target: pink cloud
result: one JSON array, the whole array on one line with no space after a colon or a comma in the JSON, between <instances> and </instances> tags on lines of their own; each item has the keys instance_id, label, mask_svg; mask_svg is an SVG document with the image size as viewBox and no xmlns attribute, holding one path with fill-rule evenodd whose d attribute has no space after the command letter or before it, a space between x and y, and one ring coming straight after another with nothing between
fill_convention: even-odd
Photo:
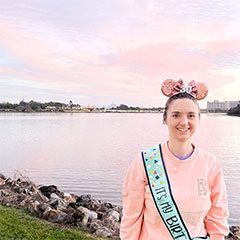
<instances>
[{"instance_id":1,"label":"pink cloud","mask_svg":"<svg viewBox=\"0 0 240 240\"><path fill-rule=\"evenodd\" d=\"M106 56L106 64L114 66L122 66L134 71L143 73L150 76L154 75L176 73L188 73L204 71L212 66L211 62L207 59L197 54L189 54L185 52L188 46L188 43L171 42L173 43L161 43L147 46L118 53L118 54Z\"/></svg>"},{"instance_id":2,"label":"pink cloud","mask_svg":"<svg viewBox=\"0 0 240 240\"><path fill-rule=\"evenodd\" d=\"M235 75L225 75L216 67L215 58L223 54L231 54L240 47L240 42L236 40L218 40L216 35L210 34L212 26L206 29L206 34L203 28L198 32L189 27L179 26L174 22L164 27L170 26L164 40L161 32L156 23L150 36L146 34L145 30L137 29L128 36L126 33L130 30L126 27L126 32L115 32L116 36L109 34L112 37L101 38L96 42L98 47L94 46L89 43L83 43L80 39L73 42L69 42L52 36L48 37L48 30L45 35L40 35L25 28L20 28L16 25L7 23L1 20L0 29L0 43L15 58L23 65L22 68L1 68L0 72L15 78L26 80L30 82L40 82L53 89L61 89L68 94L74 94L89 97L93 99L97 96L108 96L113 99L118 98L127 102L128 99L133 101L140 98L145 93L157 97L159 93L161 81L167 78L172 78L177 79L182 78L187 81L193 80L206 82L210 88L218 88L237 79ZM105 28L104 32L111 33L111 28ZM105 53L100 52L103 48ZM97 51L100 44L100 51ZM223 30L226 25L222 25ZM171 40L167 41L168 36Z\"/></svg>"},{"instance_id":3,"label":"pink cloud","mask_svg":"<svg viewBox=\"0 0 240 240\"><path fill-rule=\"evenodd\" d=\"M206 42L204 48L207 53L212 55L212 54L216 56L224 54L234 54L234 55L239 53L240 47L240 40L236 40L232 39L234 40L228 40L222 41L224 40L215 41L217 40L213 41Z\"/></svg>"}]
</instances>

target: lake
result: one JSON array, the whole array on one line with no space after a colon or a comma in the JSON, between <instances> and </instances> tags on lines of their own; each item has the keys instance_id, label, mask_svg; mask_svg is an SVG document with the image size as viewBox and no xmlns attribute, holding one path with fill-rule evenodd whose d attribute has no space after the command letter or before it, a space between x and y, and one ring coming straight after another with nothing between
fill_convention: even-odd
<instances>
[{"instance_id":1,"label":"lake","mask_svg":"<svg viewBox=\"0 0 240 240\"><path fill-rule=\"evenodd\" d=\"M123 178L130 163L141 150L167 140L168 132L166 126L162 124L162 114L154 113L33 113L29 114L19 113L0 113L0 172L11 178L16 174L24 174L37 184L57 185L61 191L69 192L77 194L91 194L97 198L121 205L121 193ZM222 114L202 114L199 127L194 139L196 145L216 155L222 163L227 187L230 212L230 217L229 221L231 225L240 225L240 187L239 183L240 177L240 117L232 117Z\"/></svg>"}]
</instances>

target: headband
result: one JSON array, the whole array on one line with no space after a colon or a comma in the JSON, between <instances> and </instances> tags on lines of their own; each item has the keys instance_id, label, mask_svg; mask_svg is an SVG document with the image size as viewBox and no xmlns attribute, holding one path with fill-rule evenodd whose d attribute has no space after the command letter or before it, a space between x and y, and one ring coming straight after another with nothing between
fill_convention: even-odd
<instances>
[{"instance_id":1,"label":"headband","mask_svg":"<svg viewBox=\"0 0 240 240\"><path fill-rule=\"evenodd\" d=\"M183 81L181 79L177 81L170 79L168 79L164 81L161 86L161 90L164 95L168 97L170 97L179 93L186 92L195 98L195 99L200 100L204 99L207 95L208 94L208 90L207 86L203 83L199 82L195 82L193 79L186 87Z\"/></svg>"}]
</instances>

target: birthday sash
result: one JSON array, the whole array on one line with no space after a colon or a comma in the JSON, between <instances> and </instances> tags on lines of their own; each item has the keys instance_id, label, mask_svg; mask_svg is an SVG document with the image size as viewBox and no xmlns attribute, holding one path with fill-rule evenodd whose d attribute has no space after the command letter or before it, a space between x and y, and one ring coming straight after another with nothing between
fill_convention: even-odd
<instances>
[{"instance_id":1,"label":"birthday sash","mask_svg":"<svg viewBox=\"0 0 240 240\"><path fill-rule=\"evenodd\" d=\"M150 148L146 151L142 151L142 156L147 177L152 196L158 211L160 215L170 234L174 240L191 240L210 239L207 237L197 237L191 238L191 237L183 220L180 213L172 194L171 188L166 169L162 155L161 145Z\"/></svg>"}]
</instances>

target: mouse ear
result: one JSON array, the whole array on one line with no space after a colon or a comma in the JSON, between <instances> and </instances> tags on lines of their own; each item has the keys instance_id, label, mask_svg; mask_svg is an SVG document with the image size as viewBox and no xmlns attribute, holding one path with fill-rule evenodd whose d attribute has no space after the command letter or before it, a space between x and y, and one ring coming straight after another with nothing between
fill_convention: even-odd
<instances>
[{"instance_id":1,"label":"mouse ear","mask_svg":"<svg viewBox=\"0 0 240 240\"><path fill-rule=\"evenodd\" d=\"M188 85L190 88L191 86L191 90L190 94L198 100L202 100L203 99L207 96L208 92L208 90L207 86L203 83L199 82L195 82L193 79Z\"/></svg>"},{"instance_id":2,"label":"mouse ear","mask_svg":"<svg viewBox=\"0 0 240 240\"><path fill-rule=\"evenodd\" d=\"M203 83L199 82L196 83L196 88L197 92L196 97L197 100L201 100L205 98L208 94L208 90L207 86Z\"/></svg>"},{"instance_id":3,"label":"mouse ear","mask_svg":"<svg viewBox=\"0 0 240 240\"><path fill-rule=\"evenodd\" d=\"M176 81L172 79L168 79L164 81L163 82L161 86L161 90L162 92L165 96L169 97L173 95L173 91L176 83Z\"/></svg>"}]
</instances>

